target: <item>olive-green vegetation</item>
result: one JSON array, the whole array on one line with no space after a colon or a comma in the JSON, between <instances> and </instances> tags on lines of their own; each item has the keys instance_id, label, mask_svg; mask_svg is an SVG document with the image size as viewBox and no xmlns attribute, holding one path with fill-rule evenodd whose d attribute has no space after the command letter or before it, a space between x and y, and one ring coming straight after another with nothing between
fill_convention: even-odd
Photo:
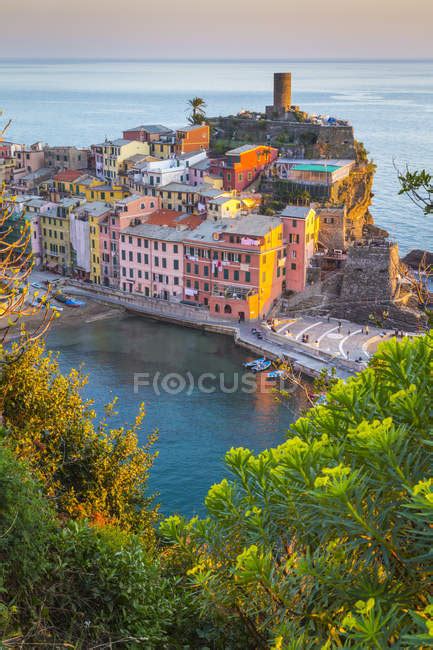
<instances>
[{"instance_id":1,"label":"olive-green vegetation","mask_svg":"<svg viewBox=\"0 0 433 650\"><path fill-rule=\"evenodd\" d=\"M367 369L347 382L339 382L329 391L326 404L314 408L292 426L286 443L255 456L247 449L233 449L225 455L230 477L211 488L206 499L207 518L188 521L175 515L162 523L162 533L189 565L188 576L201 611L214 618L215 626L230 624L245 632L245 647L306 648L346 648L431 647L433 643L433 455L433 332L416 340L391 341L383 345Z\"/></svg>"}]
</instances>

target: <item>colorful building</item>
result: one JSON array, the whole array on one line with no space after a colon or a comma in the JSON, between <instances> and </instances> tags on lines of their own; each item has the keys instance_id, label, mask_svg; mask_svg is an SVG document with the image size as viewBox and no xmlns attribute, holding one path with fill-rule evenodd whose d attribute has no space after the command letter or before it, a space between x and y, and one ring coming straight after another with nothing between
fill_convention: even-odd
<instances>
[{"instance_id":1,"label":"colorful building","mask_svg":"<svg viewBox=\"0 0 433 650\"><path fill-rule=\"evenodd\" d=\"M72 270L72 255L70 233L70 214L76 208L85 201L77 197L63 199L57 203L53 214L51 210L46 214L41 214L40 219L40 227L42 243L42 263L45 268L62 274L70 274Z\"/></svg>"},{"instance_id":2,"label":"colorful building","mask_svg":"<svg viewBox=\"0 0 433 650\"><path fill-rule=\"evenodd\" d=\"M201 125L193 125L185 127L176 131L176 140L175 151L177 155L194 152L201 150L209 150L210 134L209 125L203 124Z\"/></svg>"},{"instance_id":3,"label":"colorful building","mask_svg":"<svg viewBox=\"0 0 433 650\"><path fill-rule=\"evenodd\" d=\"M160 196L160 203L162 208L168 210L175 210L183 212L193 213L199 211L201 191L209 188L206 186L199 186L195 187L190 185L179 183L170 183L155 189L147 187L145 189L145 194L151 194L154 192L156 196Z\"/></svg>"},{"instance_id":4,"label":"colorful building","mask_svg":"<svg viewBox=\"0 0 433 650\"><path fill-rule=\"evenodd\" d=\"M196 304L206 306L212 315L216 317L240 320L254 320L265 316L281 294L285 275L285 248L283 240L283 227L280 218L260 215L249 216L215 222L208 220L185 238L184 281L184 299Z\"/></svg>"},{"instance_id":5,"label":"colorful building","mask_svg":"<svg viewBox=\"0 0 433 650\"><path fill-rule=\"evenodd\" d=\"M150 215L145 223L127 228L121 231L120 240L121 290L128 292L142 293L146 296L173 301L180 301L183 296L183 261L184 257L183 240L185 236L202 222L200 216L174 211L160 209Z\"/></svg>"},{"instance_id":6,"label":"colorful building","mask_svg":"<svg viewBox=\"0 0 433 650\"><path fill-rule=\"evenodd\" d=\"M152 142L159 141L161 137L173 136L174 132L170 129L160 124L151 124L149 125L141 125L128 129L123 132L123 138L127 140L133 140L143 142Z\"/></svg>"},{"instance_id":7,"label":"colorful building","mask_svg":"<svg viewBox=\"0 0 433 650\"><path fill-rule=\"evenodd\" d=\"M259 174L269 166L278 157L278 149L263 145L244 145L227 152L223 159L212 160L211 171L214 175L219 175L223 180L223 186L225 190L233 190L242 191L258 178Z\"/></svg>"},{"instance_id":8,"label":"colorful building","mask_svg":"<svg viewBox=\"0 0 433 650\"><path fill-rule=\"evenodd\" d=\"M118 201L114 206L114 209L98 224L101 276L101 283L106 286L119 287L120 283L120 264L119 251L120 233L125 228L145 222L158 206L158 202L157 198L134 195Z\"/></svg>"},{"instance_id":9,"label":"colorful building","mask_svg":"<svg viewBox=\"0 0 433 650\"><path fill-rule=\"evenodd\" d=\"M94 146L96 174L100 179L110 182L117 181L122 169L122 164L124 160L136 154L149 155L150 151L148 142L143 142L121 138L111 141L107 140L100 144Z\"/></svg>"},{"instance_id":10,"label":"colorful building","mask_svg":"<svg viewBox=\"0 0 433 650\"><path fill-rule=\"evenodd\" d=\"M306 285L307 271L310 261L315 252L317 247L319 228L319 219L314 210L309 206L296 206L288 205L279 215L283 223L284 241L287 247L286 272L286 280L285 289L291 291L300 292L304 290Z\"/></svg>"}]
</instances>

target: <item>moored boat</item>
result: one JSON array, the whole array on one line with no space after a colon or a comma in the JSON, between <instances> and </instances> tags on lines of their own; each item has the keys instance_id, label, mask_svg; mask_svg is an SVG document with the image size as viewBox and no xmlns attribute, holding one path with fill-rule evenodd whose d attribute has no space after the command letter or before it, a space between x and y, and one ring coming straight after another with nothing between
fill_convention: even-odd
<instances>
[{"instance_id":1,"label":"moored boat","mask_svg":"<svg viewBox=\"0 0 433 650\"><path fill-rule=\"evenodd\" d=\"M256 366L258 364L260 364L266 361L266 358L264 357L248 362L246 362L242 365L246 368L252 368Z\"/></svg>"},{"instance_id":2,"label":"moored boat","mask_svg":"<svg viewBox=\"0 0 433 650\"><path fill-rule=\"evenodd\" d=\"M262 372L266 370L270 367L272 362L270 360L266 360L259 363L257 364L251 368L251 369L253 373L257 373Z\"/></svg>"}]
</instances>

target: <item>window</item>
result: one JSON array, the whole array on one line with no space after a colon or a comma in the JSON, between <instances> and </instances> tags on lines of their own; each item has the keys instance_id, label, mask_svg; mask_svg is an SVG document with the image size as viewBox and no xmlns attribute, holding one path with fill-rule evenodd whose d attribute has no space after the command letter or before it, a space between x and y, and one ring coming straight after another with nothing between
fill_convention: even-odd
<instances>
[{"instance_id":1,"label":"window","mask_svg":"<svg viewBox=\"0 0 433 650\"><path fill-rule=\"evenodd\" d=\"M191 273L191 265L192 264L188 263L186 265L186 271L188 274Z\"/></svg>"},{"instance_id":2,"label":"window","mask_svg":"<svg viewBox=\"0 0 433 650\"><path fill-rule=\"evenodd\" d=\"M178 277L174 277L174 285L177 285L178 287L179 283L179 279Z\"/></svg>"},{"instance_id":3,"label":"window","mask_svg":"<svg viewBox=\"0 0 433 650\"><path fill-rule=\"evenodd\" d=\"M132 242L132 238L130 235L128 238L128 243L130 244L134 243Z\"/></svg>"},{"instance_id":4,"label":"window","mask_svg":"<svg viewBox=\"0 0 433 650\"><path fill-rule=\"evenodd\" d=\"M162 251L165 252L166 252L166 244L164 241L162 244Z\"/></svg>"},{"instance_id":5,"label":"window","mask_svg":"<svg viewBox=\"0 0 433 650\"><path fill-rule=\"evenodd\" d=\"M237 271L234 271L234 281L239 281L239 271L235 270Z\"/></svg>"},{"instance_id":6,"label":"window","mask_svg":"<svg viewBox=\"0 0 433 650\"><path fill-rule=\"evenodd\" d=\"M174 254L177 254L178 252L178 245L176 244L174 244L173 249Z\"/></svg>"},{"instance_id":7,"label":"window","mask_svg":"<svg viewBox=\"0 0 433 650\"><path fill-rule=\"evenodd\" d=\"M199 274L199 266L200 265L196 264L194 266L194 274L197 275Z\"/></svg>"},{"instance_id":8,"label":"window","mask_svg":"<svg viewBox=\"0 0 433 650\"><path fill-rule=\"evenodd\" d=\"M208 266L204 266L204 276L208 277L209 275L209 268Z\"/></svg>"},{"instance_id":9,"label":"window","mask_svg":"<svg viewBox=\"0 0 433 650\"><path fill-rule=\"evenodd\" d=\"M142 272L139 268L138 273L138 278L142 278Z\"/></svg>"},{"instance_id":10,"label":"window","mask_svg":"<svg viewBox=\"0 0 433 650\"><path fill-rule=\"evenodd\" d=\"M149 242L148 240L144 240L144 248L148 248L149 246Z\"/></svg>"},{"instance_id":11,"label":"window","mask_svg":"<svg viewBox=\"0 0 433 650\"><path fill-rule=\"evenodd\" d=\"M215 311L217 314L220 310L219 306L217 303L215 306Z\"/></svg>"},{"instance_id":12,"label":"window","mask_svg":"<svg viewBox=\"0 0 433 650\"><path fill-rule=\"evenodd\" d=\"M199 283L200 282L196 281L194 283L194 287L197 291L199 288Z\"/></svg>"},{"instance_id":13,"label":"window","mask_svg":"<svg viewBox=\"0 0 433 650\"><path fill-rule=\"evenodd\" d=\"M154 241L154 247L153 245L154 250L158 250L158 241Z\"/></svg>"},{"instance_id":14,"label":"window","mask_svg":"<svg viewBox=\"0 0 433 650\"><path fill-rule=\"evenodd\" d=\"M137 252L137 263L141 263L142 259L141 254L140 252Z\"/></svg>"},{"instance_id":15,"label":"window","mask_svg":"<svg viewBox=\"0 0 433 650\"><path fill-rule=\"evenodd\" d=\"M154 263L155 267L158 267L159 265L159 259L156 255L154 258Z\"/></svg>"},{"instance_id":16,"label":"window","mask_svg":"<svg viewBox=\"0 0 433 650\"><path fill-rule=\"evenodd\" d=\"M137 238L137 247L141 247L142 243L142 240L139 238Z\"/></svg>"},{"instance_id":17,"label":"window","mask_svg":"<svg viewBox=\"0 0 433 650\"><path fill-rule=\"evenodd\" d=\"M229 271L228 269L224 269L223 274L224 279L227 280L229 279Z\"/></svg>"},{"instance_id":18,"label":"window","mask_svg":"<svg viewBox=\"0 0 433 650\"><path fill-rule=\"evenodd\" d=\"M248 282L248 284L251 280L251 276L250 272L245 272L245 282Z\"/></svg>"},{"instance_id":19,"label":"window","mask_svg":"<svg viewBox=\"0 0 433 650\"><path fill-rule=\"evenodd\" d=\"M122 267L122 276L126 277L126 268L124 267Z\"/></svg>"},{"instance_id":20,"label":"window","mask_svg":"<svg viewBox=\"0 0 433 650\"><path fill-rule=\"evenodd\" d=\"M134 274L134 272L133 268L130 268L129 270L129 274L130 278L133 278Z\"/></svg>"},{"instance_id":21,"label":"window","mask_svg":"<svg viewBox=\"0 0 433 650\"><path fill-rule=\"evenodd\" d=\"M296 220L292 220L292 226L293 228L297 228L297 222Z\"/></svg>"},{"instance_id":22,"label":"window","mask_svg":"<svg viewBox=\"0 0 433 650\"><path fill-rule=\"evenodd\" d=\"M179 262L178 260L174 260L173 262L173 266L174 270L179 270Z\"/></svg>"},{"instance_id":23,"label":"window","mask_svg":"<svg viewBox=\"0 0 433 650\"><path fill-rule=\"evenodd\" d=\"M144 264L146 264L146 266L149 262L149 256L146 254L144 254Z\"/></svg>"},{"instance_id":24,"label":"window","mask_svg":"<svg viewBox=\"0 0 433 650\"><path fill-rule=\"evenodd\" d=\"M291 270L296 270L297 266L296 263L291 263Z\"/></svg>"},{"instance_id":25,"label":"window","mask_svg":"<svg viewBox=\"0 0 433 650\"><path fill-rule=\"evenodd\" d=\"M187 279L186 282L186 287L189 288L191 287L191 280Z\"/></svg>"},{"instance_id":26,"label":"window","mask_svg":"<svg viewBox=\"0 0 433 650\"><path fill-rule=\"evenodd\" d=\"M132 262L133 260L133 252L131 251L129 251L129 261Z\"/></svg>"},{"instance_id":27,"label":"window","mask_svg":"<svg viewBox=\"0 0 433 650\"><path fill-rule=\"evenodd\" d=\"M167 260L166 258L162 258L162 268L167 268Z\"/></svg>"},{"instance_id":28,"label":"window","mask_svg":"<svg viewBox=\"0 0 433 650\"><path fill-rule=\"evenodd\" d=\"M121 252L121 258L122 260L126 260L126 252L127 251L123 250Z\"/></svg>"},{"instance_id":29,"label":"window","mask_svg":"<svg viewBox=\"0 0 433 650\"><path fill-rule=\"evenodd\" d=\"M251 256L249 255L245 255L245 263L248 263L249 264L251 260Z\"/></svg>"}]
</instances>

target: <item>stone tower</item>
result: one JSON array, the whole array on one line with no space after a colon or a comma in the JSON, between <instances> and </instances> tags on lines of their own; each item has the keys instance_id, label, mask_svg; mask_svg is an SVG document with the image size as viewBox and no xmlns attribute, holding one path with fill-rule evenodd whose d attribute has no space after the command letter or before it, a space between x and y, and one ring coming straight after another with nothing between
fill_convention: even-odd
<instances>
[{"instance_id":1,"label":"stone tower","mask_svg":"<svg viewBox=\"0 0 433 650\"><path fill-rule=\"evenodd\" d=\"M273 106L275 111L279 113L284 113L291 105L291 73L286 72L284 73L274 73L274 102Z\"/></svg>"}]
</instances>

